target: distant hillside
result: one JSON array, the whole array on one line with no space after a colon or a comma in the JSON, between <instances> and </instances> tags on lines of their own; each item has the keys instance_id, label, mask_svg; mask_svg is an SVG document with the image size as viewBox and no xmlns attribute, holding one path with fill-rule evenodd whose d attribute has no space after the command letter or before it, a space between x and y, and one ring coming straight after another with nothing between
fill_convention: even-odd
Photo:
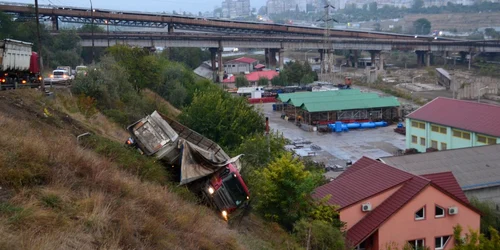
<instances>
[{"instance_id":1,"label":"distant hillside","mask_svg":"<svg viewBox=\"0 0 500 250\"><path fill-rule=\"evenodd\" d=\"M381 27L384 30L390 30L389 25L400 26L402 27L404 32L408 32L412 29L414 21L420 18L427 18L431 23L431 30L443 30L450 31L455 30L459 32L464 32L473 31L479 28L490 27L500 27L500 12L484 12L482 13L459 13L437 14L416 14L406 15L404 18L391 20L384 20L380 21ZM361 24L361 28L373 29L375 22L366 22Z\"/></svg>"}]
</instances>

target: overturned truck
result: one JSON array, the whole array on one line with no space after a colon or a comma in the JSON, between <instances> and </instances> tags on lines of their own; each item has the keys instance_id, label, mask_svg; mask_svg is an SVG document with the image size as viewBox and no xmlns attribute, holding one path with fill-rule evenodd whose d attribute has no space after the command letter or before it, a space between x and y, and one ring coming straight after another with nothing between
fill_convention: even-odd
<instances>
[{"instance_id":1,"label":"overturned truck","mask_svg":"<svg viewBox=\"0 0 500 250\"><path fill-rule=\"evenodd\" d=\"M152 114L127 127L131 136L126 143L135 147L144 154L155 157L161 161L179 175L181 185L185 185L205 199L208 204L217 208L225 219L229 218L228 214L249 201L249 191L239 172L241 165L239 159L241 155L231 158L227 155L219 145L185 126L155 111Z\"/></svg>"}]
</instances>

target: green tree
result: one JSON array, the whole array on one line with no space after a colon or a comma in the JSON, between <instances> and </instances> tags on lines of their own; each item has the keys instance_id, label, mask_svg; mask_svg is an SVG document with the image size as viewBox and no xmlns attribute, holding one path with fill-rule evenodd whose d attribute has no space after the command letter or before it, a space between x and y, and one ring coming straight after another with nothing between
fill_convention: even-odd
<instances>
[{"instance_id":1,"label":"green tree","mask_svg":"<svg viewBox=\"0 0 500 250\"><path fill-rule=\"evenodd\" d=\"M271 85L274 86L287 86L287 81L285 76L282 71L279 76L274 77L271 81Z\"/></svg>"},{"instance_id":2,"label":"green tree","mask_svg":"<svg viewBox=\"0 0 500 250\"><path fill-rule=\"evenodd\" d=\"M345 249L344 237L341 231L337 228L326 222L317 220L312 220L302 219L295 223L294 228L295 235L302 244L307 249L316 250L325 250L329 249L334 250L341 249Z\"/></svg>"},{"instance_id":3,"label":"green tree","mask_svg":"<svg viewBox=\"0 0 500 250\"><path fill-rule=\"evenodd\" d=\"M267 86L269 82L269 79L266 77L260 77L258 80L258 86Z\"/></svg>"},{"instance_id":4,"label":"green tree","mask_svg":"<svg viewBox=\"0 0 500 250\"><path fill-rule=\"evenodd\" d=\"M85 24L76 30L79 32L84 33L92 33L92 29L94 33L104 33L107 31L104 28L98 25L94 24Z\"/></svg>"},{"instance_id":5,"label":"green tree","mask_svg":"<svg viewBox=\"0 0 500 250\"><path fill-rule=\"evenodd\" d=\"M489 201L480 201L474 197L470 200L471 205L480 210L482 214L481 218L480 229L480 233L484 234L486 237L490 237L490 227L500 231L500 211L496 210L496 206L493 202Z\"/></svg>"},{"instance_id":6,"label":"green tree","mask_svg":"<svg viewBox=\"0 0 500 250\"><path fill-rule=\"evenodd\" d=\"M108 49L109 53L114 57L116 61L126 69L129 74L129 82L133 83L135 90L139 92L143 89L156 84L161 81L161 66L159 61L154 55L150 55L149 52L139 48L133 48L122 45L115 45Z\"/></svg>"},{"instance_id":7,"label":"green tree","mask_svg":"<svg viewBox=\"0 0 500 250\"><path fill-rule=\"evenodd\" d=\"M210 60L210 52L207 50L202 50L199 48L169 48L162 51L162 56L172 61L180 62L184 64L188 67L192 69L196 68L206 60Z\"/></svg>"},{"instance_id":8,"label":"green tree","mask_svg":"<svg viewBox=\"0 0 500 250\"><path fill-rule=\"evenodd\" d=\"M13 37L14 34L16 29L16 23L12 20L12 16L9 15L2 12L0 12L0 39L10 38Z\"/></svg>"},{"instance_id":9,"label":"green tree","mask_svg":"<svg viewBox=\"0 0 500 250\"><path fill-rule=\"evenodd\" d=\"M313 174L306 170L302 162L292 156L291 154L287 153L271 162L267 167L255 174L259 177L259 184L254 191L257 198L256 203L256 209L266 218L279 223L288 229L292 229L294 223L302 217L308 217L311 207L311 193L320 181L321 177Z\"/></svg>"},{"instance_id":10,"label":"green tree","mask_svg":"<svg viewBox=\"0 0 500 250\"><path fill-rule=\"evenodd\" d=\"M413 4L412 5L412 9L415 11L417 11L423 8L424 6L424 1L422 0L414 0Z\"/></svg>"},{"instance_id":11,"label":"green tree","mask_svg":"<svg viewBox=\"0 0 500 250\"><path fill-rule=\"evenodd\" d=\"M204 91L199 91L195 93L192 103L186 107L180 117L181 122L192 129L220 144L220 145L229 149L234 150L247 137L255 133L262 133L264 129L264 120L261 114L248 104L245 98L237 97L233 97L229 94L216 86L210 86Z\"/></svg>"},{"instance_id":12,"label":"green tree","mask_svg":"<svg viewBox=\"0 0 500 250\"><path fill-rule=\"evenodd\" d=\"M421 18L414 21L413 26L414 29L416 34L425 35L425 34L429 34L431 31L431 24L429 20L425 18Z\"/></svg>"},{"instance_id":13,"label":"green tree","mask_svg":"<svg viewBox=\"0 0 500 250\"><path fill-rule=\"evenodd\" d=\"M238 75L235 80L235 83L236 87L244 87L249 86L249 83L247 79L244 75Z\"/></svg>"},{"instance_id":14,"label":"green tree","mask_svg":"<svg viewBox=\"0 0 500 250\"><path fill-rule=\"evenodd\" d=\"M242 159L246 167L242 170L245 172L261 169L268 165L270 162L272 160L283 155L286 151L284 147L288 141L284 137L275 131L271 131L269 135L259 134L254 134L250 137L244 140L235 151L235 154L246 154Z\"/></svg>"},{"instance_id":15,"label":"green tree","mask_svg":"<svg viewBox=\"0 0 500 250\"><path fill-rule=\"evenodd\" d=\"M462 232L463 230L460 224L454 227L454 232L453 236L455 241L455 246L452 250L474 250L478 249L485 250L495 250L500 249L500 237L498 231L491 227L489 229L490 238L486 237L482 234L480 234L477 230L469 229L469 233L465 233L465 238L462 238Z\"/></svg>"}]
</instances>

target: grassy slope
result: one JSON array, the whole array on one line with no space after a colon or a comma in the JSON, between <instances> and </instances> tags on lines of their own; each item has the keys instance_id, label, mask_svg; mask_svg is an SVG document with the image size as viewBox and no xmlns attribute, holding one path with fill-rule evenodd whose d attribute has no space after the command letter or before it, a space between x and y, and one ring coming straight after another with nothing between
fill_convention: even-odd
<instances>
[{"instance_id":1,"label":"grassy slope","mask_svg":"<svg viewBox=\"0 0 500 250\"><path fill-rule=\"evenodd\" d=\"M290 238L279 228L261 221L253 216L247 217L232 230L210 210L181 197L176 189L146 181L139 178L163 182L161 178L151 178L151 170L145 176L139 171L143 165L155 166L151 159L138 155L123 161L118 153L110 154L111 150L95 147L96 152L77 145L75 136L88 131L116 140L115 147L125 134L103 116L87 120L76 112L70 115L57 110L71 109L70 103L75 102L69 96L53 99L42 97L36 90L0 92L0 125L3 131L0 135L0 147L5 150L0 156L0 242L0 249L93 249L97 248L116 249L288 249L295 248Z\"/></svg>"}]
</instances>

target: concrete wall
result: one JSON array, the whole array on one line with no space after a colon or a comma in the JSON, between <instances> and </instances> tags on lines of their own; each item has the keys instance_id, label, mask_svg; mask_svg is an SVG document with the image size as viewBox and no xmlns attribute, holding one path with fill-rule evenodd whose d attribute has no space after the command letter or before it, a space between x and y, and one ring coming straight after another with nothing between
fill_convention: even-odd
<instances>
[{"instance_id":1,"label":"concrete wall","mask_svg":"<svg viewBox=\"0 0 500 250\"><path fill-rule=\"evenodd\" d=\"M479 189L469 190L465 190L464 192L469 199L471 199L474 197L481 201L490 201L494 203L499 206L500 206L500 186L495 186L497 187L491 187Z\"/></svg>"},{"instance_id":2,"label":"concrete wall","mask_svg":"<svg viewBox=\"0 0 500 250\"><path fill-rule=\"evenodd\" d=\"M253 69L252 64L242 63L229 63L225 65L224 66L224 70L229 74L238 74L242 72L249 72L253 71Z\"/></svg>"},{"instance_id":3,"label":"concrete wall","mask_svg":"<svg viewBox=\"0 0 500 250\"><path fill-rule=\"evenodd\" d=\"M455 89L456 93L456 99L477 99L478 94L482 97L485 95L496 95L500 92L498 90L500 87L500 83L496 80L489 77L475 77L474 79L458 81L452 81L451 90ZM488 86L488 89L482 89L479 94L479 89L483 88Z\"/></svg>"},{"instance_id":4,"label":"concrete wall","mask_svg":"<svg viewBox=\"0 0 500 250\"><path fill-rule=\"evenodd\" d=\"M486 143L478 142L478 135L483 135L471 131L467 131L446 126L443 126L409 118L406 118L406 149L414 148L421 152L425 152L427 148L432 147L432 141L436 142L438 147L436 148L439 150L445 150L442 143L446 143L446 149L452 149L469 147L482 146L487 145ZM457 130L470 133L470 139L466 139L453 136L453 130ZM446 128L446 134L432 131L431 126L435 125ZM414 121L425 124L425 129L412 127L412 121ZM412 142L412 136L417 136L417 143ZM420 142L423 137L425 139L425 143L423 146ZM500 137L496 138L496 143L500 145Z\"/></svg>"}]
</instances>

